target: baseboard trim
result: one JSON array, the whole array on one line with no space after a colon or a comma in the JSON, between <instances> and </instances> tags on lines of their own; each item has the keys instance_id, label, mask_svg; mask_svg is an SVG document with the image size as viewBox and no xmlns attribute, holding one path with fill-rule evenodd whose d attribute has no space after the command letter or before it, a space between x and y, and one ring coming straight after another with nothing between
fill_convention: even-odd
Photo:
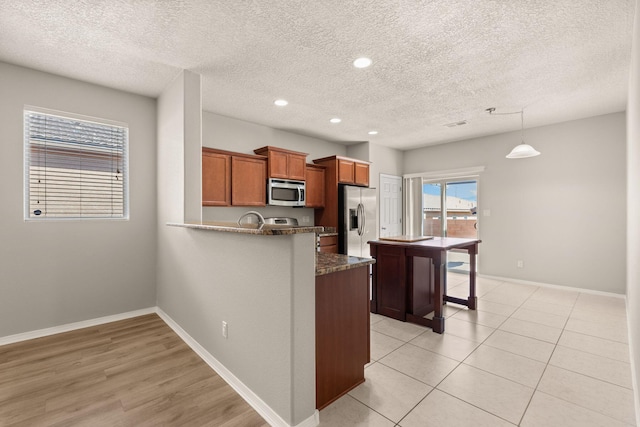
<instances>
[{"instance_id":1,"label":"baseboard trim","mask_svg":"<svg viewBox=\"0 0 640 427\"><path fill-rule=\"evenodd\" d=\"M194 339L183 329L167 314L160 308L156 306L156 312L161 319L166 322L183 341L206 363L221 377L252 407L272 426L277 427L316 427L319 423L319 412L316 410L313 415L303 421L295 426L292 426L284 420L274 411L258 396Z\"/></svg>"},{"instance_id":2,"label":"baseboard trim","mask_svg":"<svg viewBox=\"0 0 640 427\"><path fill-rule=\"evenodd\" d=\"M206 363L215 371L253 408L273 427L315 427L319 425L319 411L315 410L314 414L297 425L293 426L286 422L251 390L245 385L185 331L168 315L158 307L150 307L144 309L78 322L12 335L0 338L0 346L67 332L145 315L155 313L195 352Z\"/></svg>"},{"instance_id":3,"label":"baseboard trim","mask_svg":"<svg viewBox=\"0 0 640 427\"><path fill-rule=\"evenodd\" d=\"M629 347L630 367L631 369L632 385L634 393L634 403L635 411L636 425L640 426L640 392L639 385L637 379L637 373L636 364L632 361L636 360L635 356L632 333L632 326L630 323L630 316L627 316L627 326ZM627 298L626 303L626 310L629 314L629 301Z\"/></svg>"},{"instance_id":4,"label":"baseboard trim","mask_svg":"<svg viewBox=\"0 0 640 427\"><path fill-rule=\"evenodd\" d=\"M586 293L596 295L607 296L624 299L626 298L625 294L621 294L610 292L601 291L567 286L558 285L512 278L498 276L494 276L482 274L477 274L477 277L508 282L512 283L537 286L554 289Z\"/></svg>"},{"instance_id":5,"label":"baseboard trim","mask_svg":"<svg viewBox=\"0 0 640 427\"><path fill-rule=\"evenodd\" d=\"M99 325L154 313L156 312L156 306L119 314L77 322L62 325L3 337L0 337L0 346L48 336L71 331Z\"/></svg>"}]
</instances>

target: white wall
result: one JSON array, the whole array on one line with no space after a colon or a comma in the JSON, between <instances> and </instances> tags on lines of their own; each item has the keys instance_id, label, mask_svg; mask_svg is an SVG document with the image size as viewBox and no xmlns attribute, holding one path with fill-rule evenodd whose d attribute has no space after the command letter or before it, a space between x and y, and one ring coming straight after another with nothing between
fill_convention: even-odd
<instances>
[{"instance_id":1,"label":"white wall","mask_svg":"<svg viewBox=\"0 0 640 427\"><path fill-rule=\"evenodd\" d=\"M0 146L0 169L2 173L0 184L0 332L1 337L155 306L156 235L155 120L155 100L0 62L0 131L2 135ZM26 222L23 218L23 110L25 105L40 107L123 122L129 124L130 221L89 220L77 221Z\"/></svg>"},{"instance_id":2,"label":"white wall","mask_svg":"<svg viewBox=\"0 0 640 427\"><path fill-rule=\"evenodd\" d=\"M257 396L259 407L267 406L279 425L296 425L315 416L315 283L314 269L315 235L311 233L286 236L262 236L197 230L167 226L166 221L182 223L193 203L188 201L185 185L191 168L199 168L201 162L198 139L189 125L198 122L200 112L193 108L199 103L200 91L181 75L165 89L158 101L158 269L157 280L158 306L241 382L252 398ZM228 339L223 338L220 331L222 320L228 322Z\"/></svg>"},{"instance_id":3,"label":"white wall","mask_svg":"<svg viewBox=\"0 0 640 427\"><path fill-rule=\"evenodd\" d=\"M402 176L404 168L404 155L401 151L387 147L370 143L370 152L369 161L371 161L371 177L376 187L378 187L380 174Z\"/></svg>"},{"instance_id":4,"label":"white wall","mask_svg":"<svg viewBox=\"0 0 640 427\"><path fill-rule=\"evenodd\" d=\"M640 4L636 4L635 21L633 37L632 58L630 73L629 98L627 113L627 199L628 203L627 224L627 302L630 343L634 377L634 387L636 394L636 416L640 424L640 402L638 386L640 385L640 248L640 119Z\"/></svg>"},{"instance_id":5,"label":"white wall","mask_svg":"<svg viewBox=\"0 0 640 427\"><path fill-rule=\"evenodd\" d=\"M479 272L483 274L551 284L618 293L625 293L626 269L626 202L625 113L607 115L525 130L525 141L541 151L541 156L525 159L509 160L504 157L519 141L519 131L408 151L404 155L405 174L485 165L486 171L481 174L479 186L479 231L482 242L479 252ZM524 261L524 268L518 269L515 262L520 259ZM483 210L490 210L490 216L482 216Z\"/></svg>"}]
</instances>

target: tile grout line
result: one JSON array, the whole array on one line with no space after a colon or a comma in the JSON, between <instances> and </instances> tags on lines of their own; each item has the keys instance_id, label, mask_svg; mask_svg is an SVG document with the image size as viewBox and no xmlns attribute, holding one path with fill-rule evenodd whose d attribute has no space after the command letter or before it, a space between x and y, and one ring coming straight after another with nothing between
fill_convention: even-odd
<instances>
[{"instance_id":1,"label":"tile grout line","mask_svg":"<svg viewBox=\"0 0 640 427\"><path fill-rule=\"evenodd\" d=\"M566 325L570 318L572 312L579 297L579 292L577 297L574 301L571 307L571 309L560 334L546 363L542 373L539 378L534 388L534 392L533 392L517 425L520 426L526 415L528 410L541 382L543 377L546 372L554 353L555 353L558 343L564 332Z\"/></svg>"},{"instance_id":2,"label":"tile grout line","mask_svg":"<svg viewBox=\"0 0 640 427\"><path fill-rule=\"evenodd\" d=\"M400 374L432 388L428 393L424 396L414 405L396 422L393 421L361 402L365 406L392 422L396 427L400 426L402 421L431 395L435 389L436 390L477 409L510 423L512 422L502 417L438 388L447 378L463 364L503 379L532 389L533 391L529 399L517 425L521 424L526 416L532 402L533 398L538 392L555 398L555 396L544 392L538 389L542 379L550 366L560 369L567 369L552 364L551 361L555 353L559 346L572 350L622 363L629 363L614 358L583 350L566 346L560 344L560 340L565 333L565 331L605 340L621 344L628 344L599 337L568 330L566 328L576 308L582 292L577 292L577 296L573 300L570 306L570 310L561 328L556 328L561 331L557 339L553 342L548 341L521 334L500 329L501 326L510 319L514 319L523 321L528 321L512 316L524 307L527 302L532 301L540 301L544 304L544 299L538 299L534 297L545 288L537 286L535 291L526 297L519 305L515 306L515 310L495 327L471 321L462 317L455 317L458 313L465 309L458 309L447 318L454 318L471 324L494 329L485 338L480 341L471 340L462 336L451 334L457 338L477 344L475 348L466 356L460 361L427 348L424 348L413 343L414 340L429 331L428 327L422 332L406 341L404 339L400 346L387 353L369 365L370 366L377 363ZM544 368L534 387L529 386L483 369L465 363L483 344L496 349L540 363L541 360L535 359L495 347L486 342L498 331L519 336L543 343L551 344L553 347L547 359L544 363ZM405 346L409 344L422 350L447 359L455 361L456 365L434 386L410 375L400 371L387 364L382 360ZM626 387L578 372L568 369L567 371L580 375L618 387L628 389ZM541 315L553 314L533 309L528 309ZM566 403L580 407L585 407L573 402L558 398ZM508 282L502 282L493 288L490 292L495 290ZM385 336L397 339L399 339L395 337L379 331L375 331ZM594 411L597 413L608 418L615 419L598 411ZM486 312L490 314L500 315L498 313ZM497 304L504 304L497 302L488 300ZM549 325L541 324L539 325L554 327Z\"/></svg>"}]
</instances>

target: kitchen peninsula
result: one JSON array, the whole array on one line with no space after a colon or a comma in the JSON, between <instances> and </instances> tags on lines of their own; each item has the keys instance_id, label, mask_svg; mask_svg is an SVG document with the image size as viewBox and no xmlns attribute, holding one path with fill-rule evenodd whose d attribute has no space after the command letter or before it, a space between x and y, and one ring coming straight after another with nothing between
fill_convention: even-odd
<instances>
[{"instance_id":1,"label":"kitchen peninsula","mask_svg":"<svg viewBox=\"0 0 640 427\"><path fill-rule=\"evenodd\" d=\"M407 321L430 327L437 333L443 333L445 329L445 320L443 314L443 303L450 302L465 305L471 310L476 310L477 300L475 292L476 270L476 257L480 240L476 239L450 238L415 236L396 236L369 242L372 257L376 259L373 269L371 311L402 321ZM466 300L446 295L446 252L453 249L464 250L470 255L469 295ZM429 312L434 312L433 319L424 318Z\"/></svg>"},{"instance_id":2,"label":"kitchen peninsula","mask_svg":"<svg viewBox=\"0 0 640 427\"><path fill-rule=\"evenodd\" d=\"M370 258L361 258L338 254L317 252L316 260L316 408L322 409L364 381L364 366L370 361L369 278L369 265L376 262Z\"/></svg>"},{"instance_id":3,"label":"kitchen peninsula","mask_svg":"<svg viewBox=\"0 0 640 427\"><path fill-rule=\"evenodd\" d=\"M315 294L309 294L302 287L302 282L287 289L290 295L281 292L279 297L287 301L293 301L294 306L289 308L295 312L300 308L313 306L315 310L315 407L321 409L364 381L364 367L369 361L370 349L369 344L369 266L376 261L370 258L360 258L339 254L317 252L314 245L304 246L302 251L294 251L300 259L299 264L291 266L295 268L312 260L315 267ZM273 246L285 239L285 243L292 239L293 246L297 237L312 237L311 241L315 241L315 235L324 232L324 227L297 227L274 225L265 225L260 229L257 224L247 224L239 225L227 222L206 222L202 223L169 223L168 226L219 232L211 233L213 238L219 234L229 236L234 233L245 240L247 245L253 245L249 240L256 239L255 244L267 243L263 239L274 239ZM272 298L267 302L272 308L280 303ZM269 327L267 323L254 326L258 328ZM255 283L262 291L265 284ZM270 276L272 272L264 271L264 276ZM295 302L304 297L297 306ZM315 295L314 299L310 300L311 295Z\"/></svg>"}]
</instances>

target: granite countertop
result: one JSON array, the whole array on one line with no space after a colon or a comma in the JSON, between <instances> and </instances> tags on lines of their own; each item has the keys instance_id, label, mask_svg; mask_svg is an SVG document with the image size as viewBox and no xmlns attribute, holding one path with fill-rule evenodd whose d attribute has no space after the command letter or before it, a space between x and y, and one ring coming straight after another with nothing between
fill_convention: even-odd
<instances>
[{"instance_id":1,"label":"granite countertop","mask_svg":"<svg viewBox=\"0 0 640 427\"><path fill-rule=\"evenodd\" d=\"M303 233L320 233L324 232L324 227L306 226L301 227L299 226L294 227L286 225L275 225L265 224L262 229L258 229L258 224L247 224L239 225L234 222L203 222L195 223L167 223L168 226L182 227L187 228L213 231L260 235L289 235Z\"/></svg>"},{"instance_id":2,"label":"granite countertop","mask_svg":"<svg viewBox=\"0 0 640 427\"><path fill-rule=\"evenodd\" d=\"M316 252L316 276L319 276L345 270L366 266L377 262L372 258L362 258L339 254Z\"/></svg>"},{"instance_id":3,"label":"granite countertop","mask_svg":"<svg viewBox=\"0 0 640 427\"><path fill-rule=\"evenodd\" d=\"M324 230L321 232L317 233L319 237L332 236L337 236L338 234L336 228L337 227L323 227Z\"/></svg>"},{"instance_id":4,"label":"granite countertop","mask_svg":"<svg viewBox=\"0 0 640 427\"><path fill-rule=\"evenodd\" d=\"M319 237L323 237L338 236L338 233L336 232L330 232L325 231L317 233Z\"/></svg>"}]
</instances>

